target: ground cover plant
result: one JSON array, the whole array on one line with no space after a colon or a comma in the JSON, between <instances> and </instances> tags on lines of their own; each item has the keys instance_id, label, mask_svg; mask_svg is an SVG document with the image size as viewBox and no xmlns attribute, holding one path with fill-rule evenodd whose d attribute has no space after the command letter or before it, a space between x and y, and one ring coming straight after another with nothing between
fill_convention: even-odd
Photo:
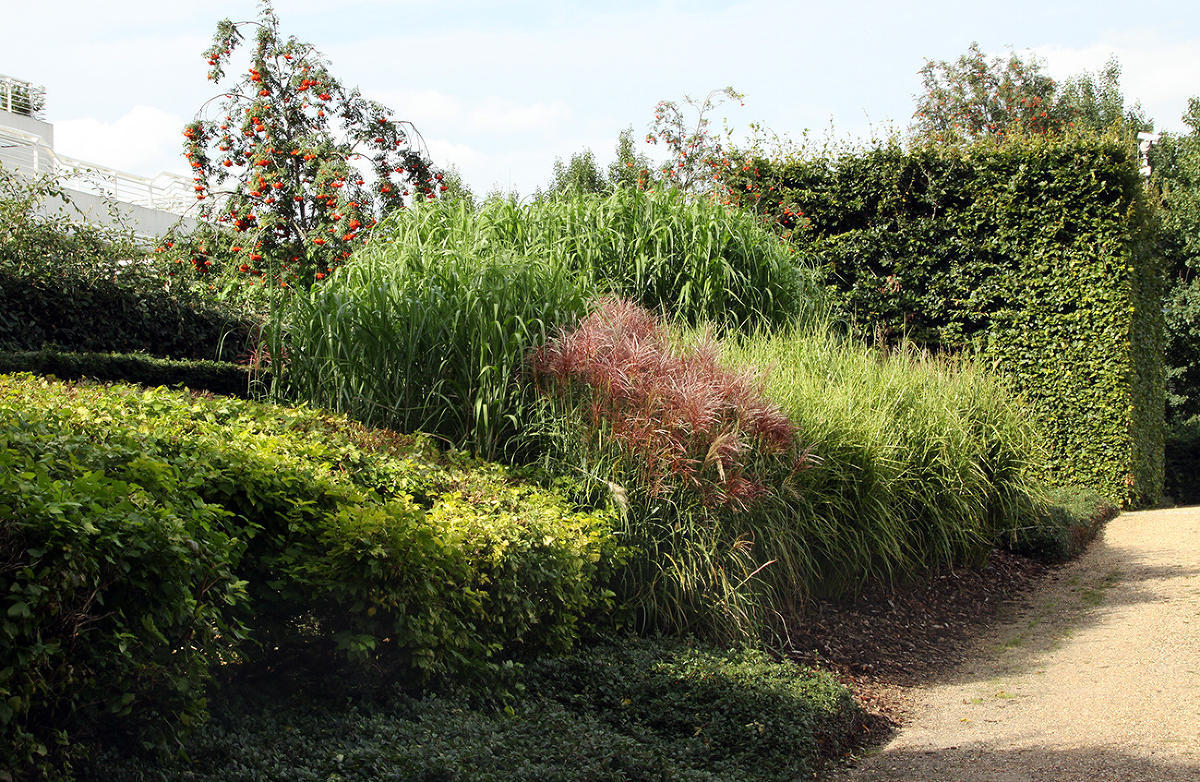
<instances>
[{"instance_id":1,"label":"ground cover plant","mask_svg":"<svg viewBox=\"0 0 1200 782\"><path fill-rule=\"evenodd\" d=\"M203 714L203 690L216 663L293 654L373 663L410 682L451 674L465 682L493 670L503 659L569 649L592 619L608 615L613 595L604 586L619 554L604 513L580 513L554 493L519 482L497 465L442 459L425 441L356 425L325 413L159 389L60 383L25 375L0 375L0 512L4 517L0 553L4 621L0 625L0 711L4 765L26 770L65 756L98 731L131 730L146 741L165 740Z\"/></svg>"},{"instance_id":2,"label":"ground cover plant","mask_svg":"<svg viewBox=\"0 0 1200 782\"><path fill-rule=\"evenodd\" d=\"M438 203L395 216L350 264L320 286L291 299L276 332L275 355L284 357L287 381L279 393L347 412L360 419L405 430L426 429L486 455L501 454L522 424L528 400L517 380L526 353L561 327L581 318L595 293L611 292L636 298L641 304L687 322L708 321L727 328L788 322L818 309L824 296L813 272L795 264L784 246L748 216L705 201L690 201L678 192L648 193L626 188L604 197L579 192L523 205L500 198L477 209L462 201Z\"/></svg>"},{"instance_id":3,"label":"ground cover plant","mask_svg":"<svg viewBox=\"0 0 1200 782\"><path fill-rule=\"evenodd\" d=\"M622 639L563 657L549 656L531 663L518 677L525 694L511 700L505 708L446 693L415 696L387 688L372 697L345 697L352 685L305 680L300 687L280 693L258 681L254 687L228 686L215 695L213 720L186 743L187 758L169 762L108 752L81 769L81 778L117 782L140 779L238 781L269 779L316 780L559 780L791 780L810 777L823 763L846 750L861 716L846 690L828 676L751 651L725 651L673 642Z\"/></svg>"}]
</instances>

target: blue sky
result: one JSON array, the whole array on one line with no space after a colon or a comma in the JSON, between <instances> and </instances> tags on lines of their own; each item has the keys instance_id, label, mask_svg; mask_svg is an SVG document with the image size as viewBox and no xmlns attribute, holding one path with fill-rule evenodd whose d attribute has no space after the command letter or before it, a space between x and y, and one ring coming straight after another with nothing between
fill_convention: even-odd
<instances>
[{"instance_id":1,"label":"blue sky","mask_svg":"<svg viewBox=\"0 0 1200 782\"><path fill-rule=\"evenodd\" d=\"M589 146L602 162L611 159L618 131L630 126L643 137L658 100L697 96L729 84L746 95L745 105L723 107L714 118L742 131L754 122L783 135L861 137L876 129L908 125L924 59L954 59L974 40L987 52L1004 54L1009 47L1038 54L1056 78L1100 68L1111 54L1120 58L1126 98L1139 100L1160 129L1178 130L1188 97L1200 94L1200 3L1190 2L898 2L659 1L557 2L278 0L275 5L284 31L316 45L332 62L334 75L391 107L423 133L439 165L455 165L479 195L496 188L527 194L550 178L553 161ZM167 0L47 1L6 8L5 27L28 35L7 34L0 55L0 73L45 85L60 153L147 176L164 169L186 173L180 154L181 127L214 92L202 56L219 18L251 19L258 13L252 0L178 3Z\"/></svg>"}]
</instances>

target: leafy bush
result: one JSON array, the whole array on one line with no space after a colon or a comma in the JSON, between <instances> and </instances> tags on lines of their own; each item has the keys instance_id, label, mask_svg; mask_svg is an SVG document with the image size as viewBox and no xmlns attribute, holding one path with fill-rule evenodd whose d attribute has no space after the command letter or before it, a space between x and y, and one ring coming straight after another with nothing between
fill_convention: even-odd
<instances>
[{"instance_id":1,"label":"leafy bush","mask_svg":"<svg viewBox=\"0 0 1200 782\"><path fill-rule=\"evenodd\" d=\"M1096 535L1103 524L1116 516L1120 510L1113 501L1092 490L1061 487L1050 492L1043 502L1038 504L1024 525L1016 530L1014 536L1007 541L1008 548L1017 553L1051 563L1063 562L1078 556Z\"/></svg>"},{"instance_id":2,"label":"leafy bush","mask_svg":"<svg viewBox=\"0 0 1200 782\"><path fill-rule=\"evenodd\" d=\"M75 740L110 723L129 725L148 741L170 738L179 724L191 724L203 713L202 686L208 666L225 656L241 634L235 611L246 603L244 585L230 570L244 544L225 532L228 511L203 501L186 488L180 467L127 448L122 465L101 470L89 435L25 405L9 381L3 381L0 391L0 585L4 618L0 633L0 767L31 773L52 767Z\"/></svg>"},{"instance_id":3,"label":"leafy bush","mask_svg":"<svg viewBox=\"0 0 1200 782\"><path fill-rule=\"evenodd\" d=\"M106 753L89 763L81 777L112 782L143 779L236 781L265 779L458 780L474 782L520 780L746 780L752 782L809 778L824 760L841 755L859 724L860 712L847 692L828 676L749 652L728 652L632 639L619 645L598 646L565 658L543 658L531 664L521 679L526 695L509 703L507 711L472 705L452 696L393 696L386 701L263 694L263 687L227 689L215 704L213 719L186 746L188 760L164 762Z\"/></svg>"},{"instance_id":4,"label":"leafy bush","mask_svg":"<svg viewBox=\"0 0 1200 782\"><path fill-rule=\"evenodd\" d=\"M551 400L540 433L549 471L577 476L589 500L624 506L625 534L636 546L619 589L637 607L640 623L666 631L685 630L714 638L754 637L774 613L786 614L810 594L845 594L868 583L904 581L930 571L976 562L1032 518L1041 494L1034 477L1045 454L1040 432L1017 402L970 361L932 358L910 348L887 353L868 349L825 329L801 328L726 339L720 357L694 333L679 335L673 350L648 317L609 305L533 356ZM744 374L754 367L768 368L759 382Z\"/></svg>"},{"instance_id":5,"label":"leafy bush","mask_svg":"<svg viewBox=\"0 0 1200 782\"><path fill-rule=\"evenodd\" d=\"M61 198L64 211L72 208L69 199L52 180L31 182L0 168L0 349L22 351L52 347L85 352L143 352L183 359L230 359L243 350L254 323L209 297L207 287L182 278L147 256L131 235L114 230L96 228L71 219L68 211L53 212L49 218L38 213L40 206Z\"/></svg>"},{"instance_id":6,"label":"leafy bush","mask_svg":"<svg viewBox=\"0 0 1200 782\"><path fill-rule=\"evenodd\" d=\"M1061 485L1087 485L1127 503L1154 503L1162 485L1163 406L1161 272L1154 246L1153 221L1132 140L1119 136L1070 135L1061 138L1021 139L962 147L882 145L842 156L749 161L733 188L790 236L802 255L820 260L844 310L859 323L893 342L905 335L929 347L956 350L981 342L985 359L1028 403L1051 439L1048 476Z\"/></svg>"},{"instance_id":7,"label":"leafy bush","mask_svg":"<svg viewBox=\"0 0 1200 782\"><path fill-rule=\"evenodd\" d=\"M1200 276L1187 283L1180 283L1173 288L1164 305L1167 388L1166 403L1168 420L1180 421L1200 415Z\"/></svg>"},{"instance_id":8,"label":"leafy bush","mask_svg":"<svg viewBox=\"0 0 1200 782\"><path fill-rule=\"evenodd\" d=\"M142 354L88 353L73 353L45 349L38 351L22 351L0 354L0 374L25 371L70 380L89 378L96 380L121 381L150 386L183 386L193 390L238 396L247 396L250 388L250 375L247 366L221 362L208 361L164 359Z\"/></svg>"},{"instance_id":9,"label":"leafy bush","mask_svg":"<svg viewBox=\"0 0 1200 782\"><path fill-rule=\"evenodd\" d=\"M195 715L209 667L230 654L253 658L292 653L340 655L385 666L399 676L477 675L492 670L501 658L568 649L586 626L612 608L612 593L603 587L619 553L604 515L577 513L556 494L521 483L497 465L438 457L425 441L361 427L315 411L268 407L235 399L194 397L175 391L63 384L26 376L0 376L0 430L7 439L0 456L11 461L0 496L6 522L0 594L10 595L0 651L0 688L15 714L3 722L4 734L28 750L51 743L54 729L73 733L114 699L140 720ZM75 620L85 623L87 643L67 643ZM254 643L239 643L243 621ZM172 697L144 696L151 687Z\"/></svg>"},{"instance_id":10,"label":"leafy bush","mask_svg":"<svg viewBox=\"0 0 1200 782\"><path fill-rule=\"evenodd\" d=\"M731 364L766 367L765 392L791 419L813 455L812 468L791 473L783 489L773 492L746 524L768 543L760 561L779 560L763 573L784 591L801 587L826 594L856 589L868 581L899 582L932 570L980 562L990 549L1024 522L1039 491L1034 478L1045 456L1043 435L1022 406L974 362L935 356L904 345L887 352L867 348L825 329L796 329L770 336L758 335L729 343L725 359Z\"/></svg>"}]
</instances>

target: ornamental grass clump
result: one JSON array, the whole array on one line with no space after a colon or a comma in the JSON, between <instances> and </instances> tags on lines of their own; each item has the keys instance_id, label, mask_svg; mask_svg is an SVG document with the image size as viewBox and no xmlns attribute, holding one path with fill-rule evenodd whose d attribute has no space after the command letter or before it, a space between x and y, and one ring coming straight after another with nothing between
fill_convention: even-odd
<instances>
[{"instance_id":1,"label":"ornamental grass clump","mask_svg":"<svg viewBox=\"0 0 1200 782\"><path fill-rule=\"evenodd\" d=\"M766 395L783 408L821 461L797 476L792 491L775 495L784 504L764 510L762 517L786 518L796 558L810 566L800 574L805 590L832 595L852 593L869 582L896 583L952 566L982 562L994 545L1010 540L1022 526L1034 523L1045 494L1035 477L1046 457L1044 434L1021 403L971 359L935 356L909 347L880 352L827 330L799 328L727 341L725 356L732 367L747 364L772 368L764 375Z\"/></svg>"},{"instance_id":2,"label":"ornamental grass clump","mask_svg":"<svg viewBox=\"0 0 1200 782\"><path fill-rule=\"evenodd\" d=\"M679 350L656 317L631 302L608 298L577 325L535 351L530 360L532 379L544 403L537 450L543 455L551 472L579 475L593 502L609 498L624 510L624 535L639 554L630 561L620 591L634 603L642 629L688 631L719 638L746 638L759 632L768 602L760 574L776 563L762 555L777 547L756 544L757 533L737 521L788 484L789 476L809 466L810 457L797 438L795 428L778 406L764 399L759 383L748 372L722 367L717 344L709 336Z\"/></svg>"}]
</instances>

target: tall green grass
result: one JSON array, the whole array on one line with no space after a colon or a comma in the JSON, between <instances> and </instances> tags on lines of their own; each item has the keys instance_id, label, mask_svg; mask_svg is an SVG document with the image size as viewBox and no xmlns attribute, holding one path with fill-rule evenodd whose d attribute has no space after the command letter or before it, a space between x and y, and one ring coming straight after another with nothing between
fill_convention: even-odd
<instances>
[{"instance_id":1,"label":"tall green grass","mask_svg":"<svg viewBox=\"0 0 1200 782\"><path fill-rule=\"evenodd\" d=\"M667 450L651 441L649 449L630 437L642 420L668 421L655 407L682 385L681 404L695 407L713 382L730 393L738 385L713 374L687 382L684 371L644 372L634 379L646 389L628 389L629 379L614 368L600 373L569 353L570 343L552 347L571 356L576 382L551 397L542 421L544 458L550 470L578 476L584 497L622 506L623 534L641 554L631 559L618 589L635 610L642 629L691 632L722 640L758 634L778 616L798 610L810 595L850 595L869 583L897 583L952 566L976 563L1043 511L1041 491L1031 477L1043 452L1039 433L1018 403L970 360L933 357L911 349L882 353L823 327L799 326L785 331L727 336L720 361L739 375L759 367L763 402L744 395L732 411L767 410L772 402L793 426L791 446L764 448L749 438L725 461L711 456L750 419L738 411L732 424L708 414L715 426L690 425L668 430L681 447L696 469L678 469L676 481L647 484L645 464ZM712 486L724 483L732 470L763 488L741 503L713 502ZM674 354L687 358L711 340L701 331L677 333ZM608 414L598 422L595 410L611 410L612 388L619 389L623 422ZM681 361L661 361L669 370Z\"/></svg>"},{"instance_id":2,"label":"tall green grass","mask_svg":"<svg viewBox=\"0 0 1200 782\"><path fill-rule=\"evenodd\" d=\"M736 339L727 343L726 360L731 364L765 367L765 392L796 424L799 436L814 456L812 468L794 473L748 522L765 546L760 556L778 560L766 576L776 589L802 588L822 595L852 592L871 581L893 583L952 566L979 563L993 547L1030 520L1043 496L1033 474L1045 454L1042 435L1020 403L970 359L933 356L909 347L882 353L826 329L797 329Z\"/></svg>"},{"instance_id":3,"label":"tall green grass","mask_svg":"<svg viewBox=\"0 0 1200 782\"><path fill-rule=\"evenodd\" d=\"M452 245L420 248L377 246L363 253L327 283L293 297L277 340L285 345L285 362L277 394L331 408L369 424L385 425L408 432L425 431L491 458L500 455L522 421L528 396L518 381L527 350L584 312L592 292L583 280L560 265L542 258L501 254L481 256Z\"/></svg>"},{"instance_id":4,"label":"tall green grass","mask_svg":"<svg viewBox=\"0 0 1200 782\"><path fill-rule=\"evenodd\" d=\"M606 197L582 192L527 204L497 198L476 209L463 202L440 202L401 214L380 233L399 252L426 253L453 250L480 257L506 253L551 259L587 279L603 292L634 300L649 309L689 323L705 322L737 327L754 327L764 323L782 325L804 316L825 297L816 271L797 263L790 248L763 227L754 215L701 199L690 200L674 189L652 193L624 188Z\"/></svg>"},{"instance_id":5,"label":"tall green grass","mask_svg":"<svg viewBox=\"0 0 1200 782\"><path fill-rule=\"evenodd\" d=\"M273 321L274 356L284 365L275 395L329 407L371 424L431 432L492 459L503 455L528 414L529 396L517 379L528 351L587 312L587 302L601 292L616 291L685 322L712 321L726 328L785 324L820 308L824 296L814 271L795 265L786 247L748 215L670 192L652 194L629 190L606 197L584 194L525 205L499 199L476 209L461 201L438 202L402 213L332 278L293 298Z\"/></svg>"}]
</instances>

